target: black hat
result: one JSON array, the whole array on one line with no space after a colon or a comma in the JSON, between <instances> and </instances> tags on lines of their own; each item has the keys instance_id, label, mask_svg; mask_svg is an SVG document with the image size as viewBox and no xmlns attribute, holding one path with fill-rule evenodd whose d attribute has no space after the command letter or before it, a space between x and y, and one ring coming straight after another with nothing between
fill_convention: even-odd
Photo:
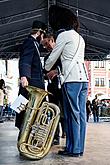
<instances>
[{"instance_id":1,"label":"black hat","mask_svg":"<svg viewBox=\"0 0 110 165\"><path fill-rule=\"evenodd\" d=\"M79 23L76 21L78 21L76 16L75 15L70 9L56 5L52 5L51 7L50 5L49 12L49 23L52 29L56 31L56 30L63 29L70 29L75 27L75 23Z\"/></svg>"},{"instance_id":2,"label":"black hat","mask_svg":"<svg viewBox=\"0 0 110 165\"><path fill-rule=\"evenodd\" d=\"M45 32L47 30L47 26L42 22L37 20L35 20L32 25L32 29L35 30L40 30Z\"/></svg>"}]
</instances>

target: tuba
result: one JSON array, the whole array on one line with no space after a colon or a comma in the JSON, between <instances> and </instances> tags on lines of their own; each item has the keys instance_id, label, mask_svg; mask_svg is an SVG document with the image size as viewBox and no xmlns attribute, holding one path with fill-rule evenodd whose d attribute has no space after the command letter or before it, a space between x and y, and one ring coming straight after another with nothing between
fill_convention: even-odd
<instances>
[{"instance_id":1,"label":"tuba","mask_svg":"<svg viewBox=\"0 0 110 165\"><path fill-rule=\"evenodd\" d=\"M49 152L54 136L59 120L60 116L60 110L58 106L52 103L50 103L46 101L44 101L45 97L50 93L42 89L30 86L28 86L27 89L28 90L30 94L30 98L28 103L25 109L26 110L25 113L23 125L20 133L17 145L18 149L21 154L22 155L30 159L33 159L38 160L44 157Z\"/></svg>"}]
</instances>

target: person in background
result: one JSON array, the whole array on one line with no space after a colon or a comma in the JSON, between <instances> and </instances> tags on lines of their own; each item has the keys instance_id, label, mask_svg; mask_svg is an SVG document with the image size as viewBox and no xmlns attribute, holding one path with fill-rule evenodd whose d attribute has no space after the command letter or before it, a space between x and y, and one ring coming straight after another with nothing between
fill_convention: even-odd
<instances>
[{"instance_id":1,"label":"person in background","mask_svg":"<svg viewBox=\"0 0 110 165\"><path fill-rule=\"evenodd\" d=\"M28 92L25 87L29 85L37 87L42 89L46 88L44 86L44 79L42 66L40 58L40 52L39 47L41 39L42 40L45 33L46 28L47 28L45 24L44 23L37 20L35 21L34 21L32 25L32 29L30 35L24 41L21 50L19 62L19 67L20 83L19 94L23 95L24 97L28 99L29 97ZM17 112L16 115L16 119L15 126L20 129L21 129L23 119L25 111L23 111L18 114Z\"/></svg>"},{"instance_id":2,"label":"person in background","mask_svg":"<svg viewBox=\"0 0 110 165\"><path fill-rule=\"evenodd\" d=\"M92 101L92 110L94 122L99 122L99 112L98 99L97 95L95 95L95 97Z\"/></svg>"},{"instance_id":3,"label":"person in background","mask_svg":"<svg viewBox=\"0 0 110 165\"><path fill-rule=\"evenodd\" d=\"M104 117L106 110L107 106L105 100L102 100L101 102L100 113L100 117Z\"/></svg>"},{"instance_id":4,"label":"person in background","mask_svg":"<svg viewBox=\"0 0 110 165\"><path fill-rule=\"evenodd\" d=\"M87 120L88 123L89 119L89 118L91 114L91 104L90 100L87 100L86 105L86 110Z\"/></svg>"},{"instance_id":5,"label":"person in background","mask_svg":"<svg viewBox=\"0 0 110 165\"><path fill-rule=\"evenodd\" d=\"M53 94L54 95L49 95L49 102L51 102L59 106L61 111L60 112L60 120L62 131L62 138L66 137L65 136L65 128L64 126L65 124L63 110L63 101L62 96L61 85L58 78L58 67L61 68L61 62L59 58L57 61L49 72L46 72L45 70L45 76L48 81L48 83L47 90ZM55 35L50 33L51 34L45 35L47 36L43 39L42 44L49 52L50 53L54 47L55 45ZM59 144L59 137L60 129L58 124L57 130L55 134L54 140L53 144ZM44 64L45 63L47 58L48 58L49 54L45 57L44 62L45 60Z\"/></svg>"},{"instance_id":6,"label":"person in background","mask_svg":"<svg viewBox=\"0 0 110 165\"><path fill-rule=\"evenodd\" d=\"M5 81L2 79L0 79L0 123L4 122L3 121L2 117L3 113L4 100L5 92L4 88L5 86Z\"/></svg>"},{"instance_id":7,"label":"person in background","mask_svg":"<svg viewBox=\"0 0 110 165\"><path fill-rule=\"evenodd\" d=\"M86 104L88 85L88 78L85 65L84 64L85 43L83 38L82 37L78 32L79 28L79 23L77 18L72 11L69 10L69 9L54 5L52 5L49 9L49 22L52 29L57 31L59 33L57 37L55 46L52 51L50 55L46 61L45 68L48 72L51 69L59 57L61 59L62 69L62 74L64 78L64 82L63 82L62 86L64 105L64 113L66 128L66 145L64 150L60 150L58 153L59 155L75 157L83 156L84 150L85 139L86 131ZM68 68L71 64L71 61L73 61L71 70L70 70L68 74ZM63 31L62 33L62 29L64 29Z\"/></svg>"}]
</instances>

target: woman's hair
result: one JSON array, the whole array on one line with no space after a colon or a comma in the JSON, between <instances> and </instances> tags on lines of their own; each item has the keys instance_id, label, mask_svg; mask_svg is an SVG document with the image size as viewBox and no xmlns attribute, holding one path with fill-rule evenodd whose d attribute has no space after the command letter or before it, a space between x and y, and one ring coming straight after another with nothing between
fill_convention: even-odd
<instances>
[{"instance_id":1,"label":"woman's hair","mask_svg":"<svg viewBox=\"0 0 110 165\"><path fill-rule=\"evenodd\" d=\"M3 89L3 84L5 87L5 81L2 79L0 79L0 89Z\"/></svg>"},{"instance_id":2,"label":"woman's hair","mask_svg":"<svg viewBox=\"0 0 110 165\"><path fill-rule=\"evenodd\" d=\"M73 27L76 32L79 32L80 24L78 19L77 16L74 15L73 20Z\"/></svg>"},{"instance_id":3,"label":"woman's hair","mask_svg":"<svg viewBox=\"0 0 110 165\"><path fill-rule=\"evenodd\" d=\"M50 6L49 11L49 23L53 30L56 31L60 29L63 29L68 30L74 28L74 31L75 29L78 33L79 27L79 22L77 17L70 9L55 5L51 5L53 6Z\"/></svg>"}]
</instances>

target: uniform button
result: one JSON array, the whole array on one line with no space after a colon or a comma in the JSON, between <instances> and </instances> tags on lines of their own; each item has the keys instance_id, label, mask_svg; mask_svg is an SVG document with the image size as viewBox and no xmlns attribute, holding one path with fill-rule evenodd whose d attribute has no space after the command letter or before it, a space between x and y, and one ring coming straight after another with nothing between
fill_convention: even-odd
<instances>
[{"instance_id":1,"label":"uniform button","mask_svg":"<svg viewBox=\"0 0 110 165\"><path fill-rule=\"evenodd\" d=\"M79 79L82 80L82 78Z\"/></svg>"},{"instance_id":2,"label":"uniform button","mask_svg":"<svg viewBox=\"0 0 110 165\"><path fill-rule=\"evenodd\" d=\"M78 62L77 63L78 65Z\"/></svg>"},{"instance_id":3,"label":"uniform button","mask_svg":"<svg viewBox=\"0 0 110 165\"><path fill-rule=\"evenodd\" d=\"M81 74L81 71L80 72Z\"/></svg>"}]
</instances>

